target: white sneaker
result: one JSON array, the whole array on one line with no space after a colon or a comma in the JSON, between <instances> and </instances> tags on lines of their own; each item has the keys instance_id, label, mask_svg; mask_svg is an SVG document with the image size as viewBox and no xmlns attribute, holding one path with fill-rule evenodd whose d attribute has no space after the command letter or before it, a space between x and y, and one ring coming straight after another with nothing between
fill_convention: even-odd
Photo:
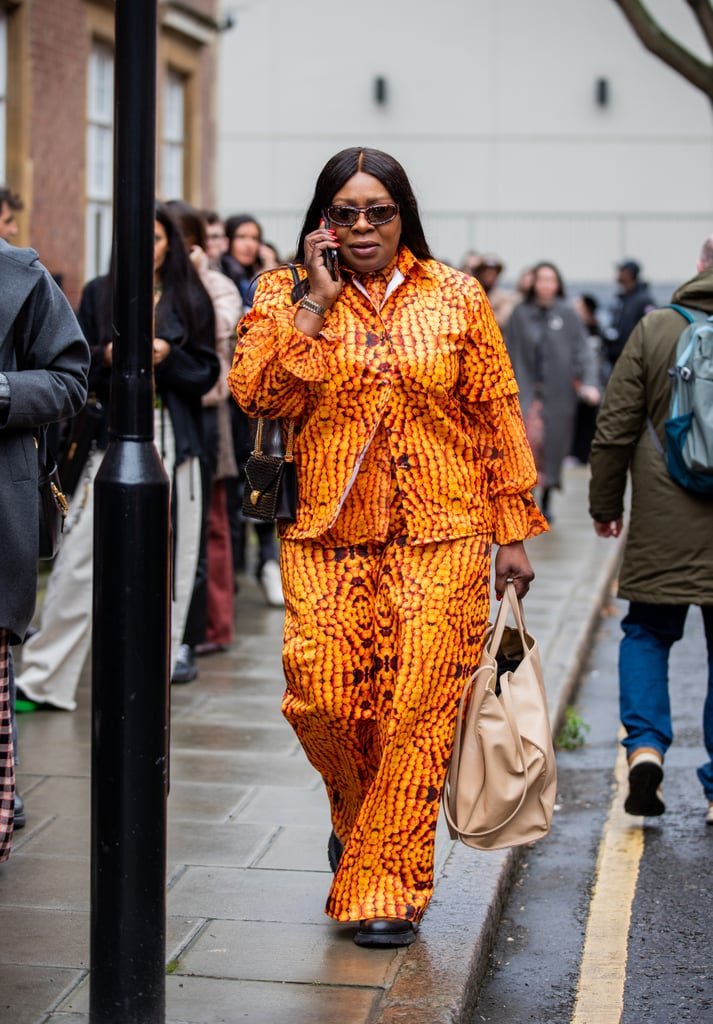
<instances>
[{"instance_id":1,"label":"white sneaker","mask_svg":"<svg viewBox=\"0 0 713 1024\"><path fill-rule=\"evenodd\" d=\"M191 646L187 644L182 644L178 647L175 664L172 673L171 682L174 684L185 684L193 681L198 676L198 670L195 663L195 659L193 650Z\"/></svg>"},{"instance_id":2,"label":"white sneaker","mask_svg":"<svg viewBox=\"0 0 713 1024\"><path fill-rule=\"evenodd\" d=\"M707 825L713 825L713 802L710 802L708 808L705 820Z\"/></svg>"},{"instance_id":3,"label":"white sneaker","mask_svg":"<svg viewBox=\"0 0 713 1024\"><path fill-rule=\"evenodd\" d=\"M268 560L263 565L260 577L260 582L264 592L267 603L270 607L284 607L284 598L281 583L281 576L278 563L274 560Z\"/></svg>"}]
</instances>

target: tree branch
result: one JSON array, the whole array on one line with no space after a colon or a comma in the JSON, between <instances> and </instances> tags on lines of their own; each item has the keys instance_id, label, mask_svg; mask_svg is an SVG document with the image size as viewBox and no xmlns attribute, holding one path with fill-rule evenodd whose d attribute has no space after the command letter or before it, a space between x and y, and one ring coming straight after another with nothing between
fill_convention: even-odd
<instances>
[{"instance_id":1,"label":"tree branch","mask_svg":"<svg viewBox=\"0 0 713 1024\"><path fill-rule=\"evenodd\" d=\"M709 0L685 0L692 9L710 49L713 53L713 8Z\"/></svg>"},{"instance_id":2,"label":"tree branch","mask_svg":"<svg viewBox=\"0 0 713 1024\"><path fill-rule=\"evenodd\" d=\"M640 0L613 0L619 6L643 45L652 53L696 87L700 89L713 101L713 68L690 52L663 30ZM707 18L707 13L701 10L701 18ZM709 4L705 3L709 13L713 17ZM686 0L694 6L696 0Z\"/></svg>"}]
</instances>

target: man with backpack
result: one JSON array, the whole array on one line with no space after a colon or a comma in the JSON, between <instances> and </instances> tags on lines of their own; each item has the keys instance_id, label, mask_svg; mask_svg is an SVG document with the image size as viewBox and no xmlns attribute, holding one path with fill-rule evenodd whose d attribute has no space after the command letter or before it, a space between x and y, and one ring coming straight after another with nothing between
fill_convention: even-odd
<instances>
[{"instance_id":1,"label":"man with backpack","mask_svg":"<svg viewBox=\"0 0 713 1024\"><path fill-rule=\"evenodd\" d=\"M616 538L622 531L626 477L631 474L631 510L617 594L630 601L619 652L620 717L627 733L623 742L628 754L629 788L624 810L633 815L655 816L665 812L661 789L664 756L673 739L668 688L668 663L671 646L682 637L690 604L702 607L708 658L708 687L703 712L703 737L709 760L697 770L707 802L706 822L713 825L713 465L701 463L701 452L713 452L713 405L711 401L713 352L713 310L713 234L704 241L697 267L698 274L675 291L672 302L683 311L668 306L649 313L637 324L614 367L599 414L591 451L590 512L597 535ZM690 437L697 440L695 475L674 479L669 469L685 451L680 433L666 433L677 410L671 406L680 385L686 384L695 392Z\"/></svg>"}]
</instances>

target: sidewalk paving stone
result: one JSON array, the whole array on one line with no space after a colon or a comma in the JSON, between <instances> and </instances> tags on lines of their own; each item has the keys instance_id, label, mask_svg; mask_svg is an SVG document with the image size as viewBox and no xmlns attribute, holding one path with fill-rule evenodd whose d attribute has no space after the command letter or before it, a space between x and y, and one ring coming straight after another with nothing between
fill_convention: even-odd
<instances>
[{"instance_id":1,"label":"sidewalk paving stone","mask_svg":"<svg viewBox=\"0 0 713 1024\"><path fill-rule=\"evenodd\" d=\"M198 681L171 689L171 789L168 806L166 1023L171 1024L334 1024L444 1024L466 1019L486 965L489 948L518 865L518 851L480 853L451 842L441 821L437 835L435 892L414 945L395 951L364 951L352 943L354 927L336 924L322 913L331 878L325 848L331 824L322 785L280 712L282 611L268 608L254 579L244 576L237 602L236 639L230 650L199 659ZM0 1021L9 1024L87 1024L89 1001L90 785L90 701L88 666L82 678L77 712L36 712L20 716L20 789L26 801L28 825L16 838L11 860L0 868ZM525 606L527 624L541 647L553 725L557 723L572 695L581 662L616 569L619 545L594 537L586 510L587 469L570 466L553 506L557 519L552 532L527 544L537 577Z\"/></svg>"}]
</instances>

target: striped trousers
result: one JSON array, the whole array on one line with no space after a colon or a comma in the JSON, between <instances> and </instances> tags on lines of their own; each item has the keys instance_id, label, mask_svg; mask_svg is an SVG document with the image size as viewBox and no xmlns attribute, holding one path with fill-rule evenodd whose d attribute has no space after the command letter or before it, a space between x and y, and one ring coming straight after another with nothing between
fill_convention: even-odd
<instances>
[{"instance_id":1,"label":"striped trousers","mask_svg":"<svg viewBox=\"0 0 713 1024\"><path fill-rule=\"evenodd\" d=\"M9 685L9 633L7 629L0 629L0 862L9 859L14 823L15 774Z\"/></svg>"}]
</instances>

